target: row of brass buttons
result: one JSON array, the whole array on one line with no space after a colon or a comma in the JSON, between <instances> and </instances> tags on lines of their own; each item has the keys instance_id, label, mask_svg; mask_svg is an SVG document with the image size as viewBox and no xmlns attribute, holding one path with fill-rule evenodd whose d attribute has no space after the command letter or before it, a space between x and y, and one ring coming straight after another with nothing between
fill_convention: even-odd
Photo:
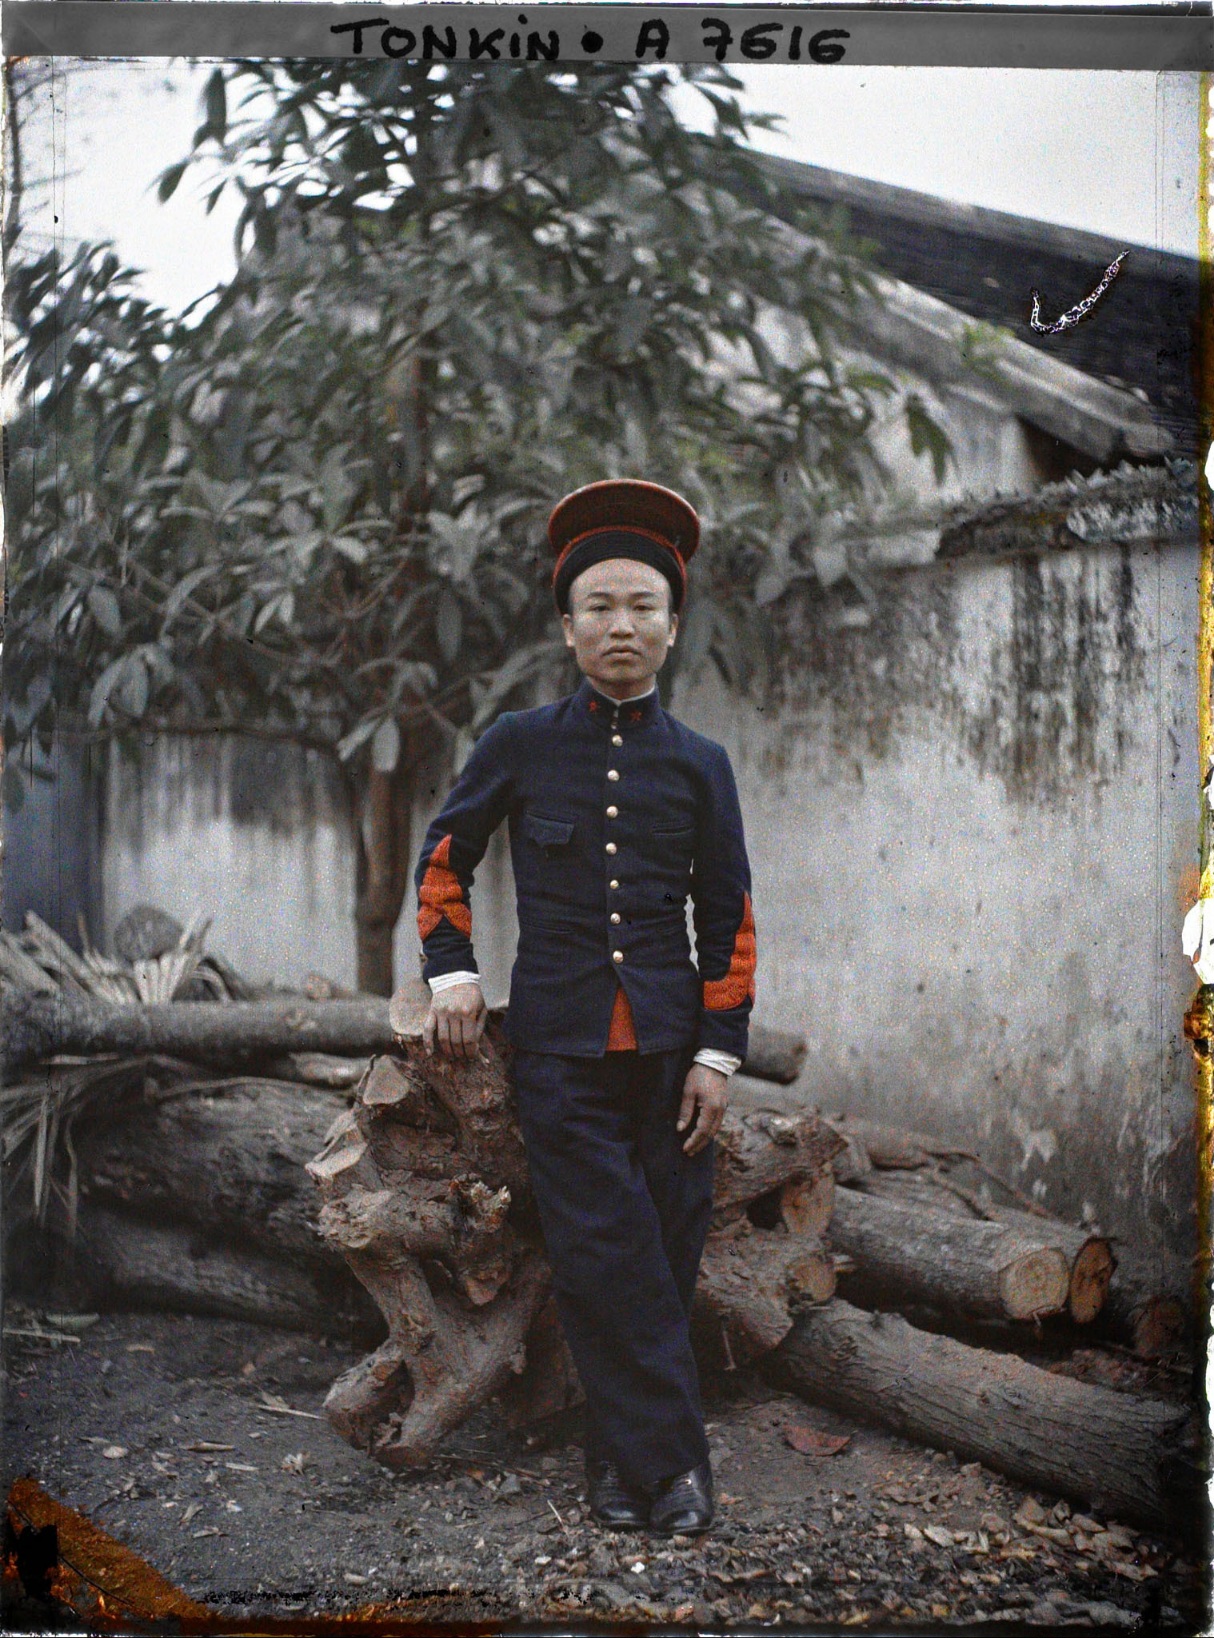
<instances>
[{"instance_id":1,"label":"row of brass buttons","mask_svg":"<svg viewBox=\"0 0 1214 1638\"><path fill-rule=\"evenodd\" d=\"M608 769L607 774L608 781L617 782L620 777L618 770ZM606 813L608 818L615 819L618 815L618 806L607 806ZM616 964L621 964L624 959L624 952L616 949L613 953L613 959ZM622 736L617 733L612 733L611 744L618 747L623 744ZM617 911L610 914L611 925L620 925L621 917ZM607 843L606 850L609 855L614 855L617 851L616 843ZM612 889L618 889L618 881L612 880L610 884ZM613 729L616 725L616 721L613 717Z\"/></svg>"}]
</instances>

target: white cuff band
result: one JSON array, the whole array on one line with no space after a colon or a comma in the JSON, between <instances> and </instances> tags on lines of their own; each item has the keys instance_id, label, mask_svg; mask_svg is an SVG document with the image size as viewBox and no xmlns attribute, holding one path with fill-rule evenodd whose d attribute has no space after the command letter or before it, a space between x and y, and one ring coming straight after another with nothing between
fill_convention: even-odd
<instances>
[{"instance_id":1,"label":"white cuff band","mask_svg":"<svg viewBox=\"0 0 1214 1638\"><path fill-rule=\"evenodd\" d=\"M438 976L428 981L432 996L437 995L443 991L461 984L474 984L480 987L480 976L478 972L459 971Z\"/></svg>"},{"instance_id":2,"label":"white cuff band","mask_svg":"<svg viewBox=\"0 0 1214 1638\"><path fill-rule=\"evenodd\" d=\"M732 1075L740 1067L742 1060L738 1057L712 1048L702 1048L696 1052L694 1061L728 1076Z\"/></svg>"}]
</instances>

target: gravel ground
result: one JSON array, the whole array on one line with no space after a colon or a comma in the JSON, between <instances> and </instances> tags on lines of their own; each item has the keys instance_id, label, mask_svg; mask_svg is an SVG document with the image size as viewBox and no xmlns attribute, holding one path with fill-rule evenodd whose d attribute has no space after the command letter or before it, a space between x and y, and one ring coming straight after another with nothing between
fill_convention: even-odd
<instances>
[{"instance_id":1,"label":"gravel ground","mask_svg":"<svg viewBox=\"0 0 1214 1638\"><path fill-rule=\"evenodd\" d=\"M451 1620L674 1621L702 1626L829 1623L899 1625L998 1622L1194 1632L1207 1629L1206 1565L1187 1560L1164 1542L1026 1491L984 1469L807 1405L743 1370L706 1385L706 1406L720 1506L712 1534L694 1541L604 1532L585 1516L577 1412L527 1435L505 1433L487 1409L455 1435L425 1472L391 1475L345 1445L318 1416L324 1392L356 1354L310 1338L224 1321L165 1315L108 1315L59 1345L13 1334L43 1323L10 1307L6 1316L5 1483L28 1473L59 1501L81 1512L192 1596L228 1618L303 1618L373 1606Z\"/></svg>"}]
</instances>

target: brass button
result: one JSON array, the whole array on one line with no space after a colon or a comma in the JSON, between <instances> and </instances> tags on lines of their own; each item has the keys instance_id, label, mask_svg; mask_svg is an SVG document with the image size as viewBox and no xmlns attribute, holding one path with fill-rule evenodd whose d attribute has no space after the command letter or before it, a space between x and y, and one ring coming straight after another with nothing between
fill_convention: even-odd
<instances>
[{"instance_id":1,"label":"brass button","mask_svg":"<svg viewBox=\"0 0 1214 1638\"><path fill-rule=\"evenodd\" d=\"M616 854L617 850L617 845L613 842L609 842L606 846L605 851L610 855Z\"/></svg>"},{"instance_id":2,"label":"brass button","mask_svg":"<svg viewBox=\"0 0 1214 1638\"><path fill-rule=\"evenodd\" d=\"M608 883L611 890L618 890L620 884L618 880L613 879Z\"/></svg>"},{"instance_id":3,"label":"brass button","mask_svg":"<svg viewBox=\"0 0 1214 1638\"><path fill-rule=\"evenodd\" d=\"M620 776L618 771L614 769L609 769L607 772L607 780L614 782L619 780Z\"/></svg>"},{"instance_id":4,"label":"brass button","mask_svg":"<svg viewBox=\"0 0 1214 1638\"><path fill-rule=\"evenodd\" d=\"M619 950L613 951L613 960L618 964L623 962L624 958L624 952Z\"/></svg>"},{"instance_id":5,"label":"brass button","mask_svg":"<svg viewBox=\"0 0 1214 1638\"><path fill-rule=\"evenodd\" d=\"M614 806L608 806L606 810L606 816L611 819L617 818L619 812L618 807Z\"/></svg>"},{"instance_id":6,"label":"brass button","mask_svg":"<svg viewBox=\"0 0 1214 1638\"><path fill-rule=\"evenodd\" d=\"M612 734L611 743L615 746L622 746L623 742L622 736L616 734Z\"/></svg>"},{"instance_id":7,"label":"brass button","mask_svg":"<svg viewBox=\"0 0 1214 1638\"><path fill-rule=\"evenodd\" d=\"M620 924L621 920L621 915L617 912L610 915L610 922L614 925Z\"/></svg>"}]
</instances>

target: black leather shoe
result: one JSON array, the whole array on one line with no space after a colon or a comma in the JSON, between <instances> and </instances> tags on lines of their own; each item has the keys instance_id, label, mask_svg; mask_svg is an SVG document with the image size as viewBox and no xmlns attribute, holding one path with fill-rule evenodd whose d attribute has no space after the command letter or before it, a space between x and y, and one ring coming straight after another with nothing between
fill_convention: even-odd
<instances>
[{"instance_id":1,"label":"black leather shoe","mask_svg":"<svg viewBox=\"0 0 1214 1638\"><path fill-rule=\"evenodd\" d=\"M653 1493L649 1521L652 1530L665 1535L694 1535L706 1532L711 1526L714 1516L713 1482L710 1466L705 1463L660 1484Z\"/></svg>"},{"instance_id":2,"label":"black leather shoe","mask_svg":"<svg viewBox=\"0 0 1214 1638\"><path fill-rule=\"evenodd\" d=\"M617 1467L610 1460L596 1460L586 1461L586 1476L589 1506L592 1517L606 1527L619 1530L645 1529L649 1522L649 1508L645 1497L627 1484Z\"/></svg>"}]
</instances>

